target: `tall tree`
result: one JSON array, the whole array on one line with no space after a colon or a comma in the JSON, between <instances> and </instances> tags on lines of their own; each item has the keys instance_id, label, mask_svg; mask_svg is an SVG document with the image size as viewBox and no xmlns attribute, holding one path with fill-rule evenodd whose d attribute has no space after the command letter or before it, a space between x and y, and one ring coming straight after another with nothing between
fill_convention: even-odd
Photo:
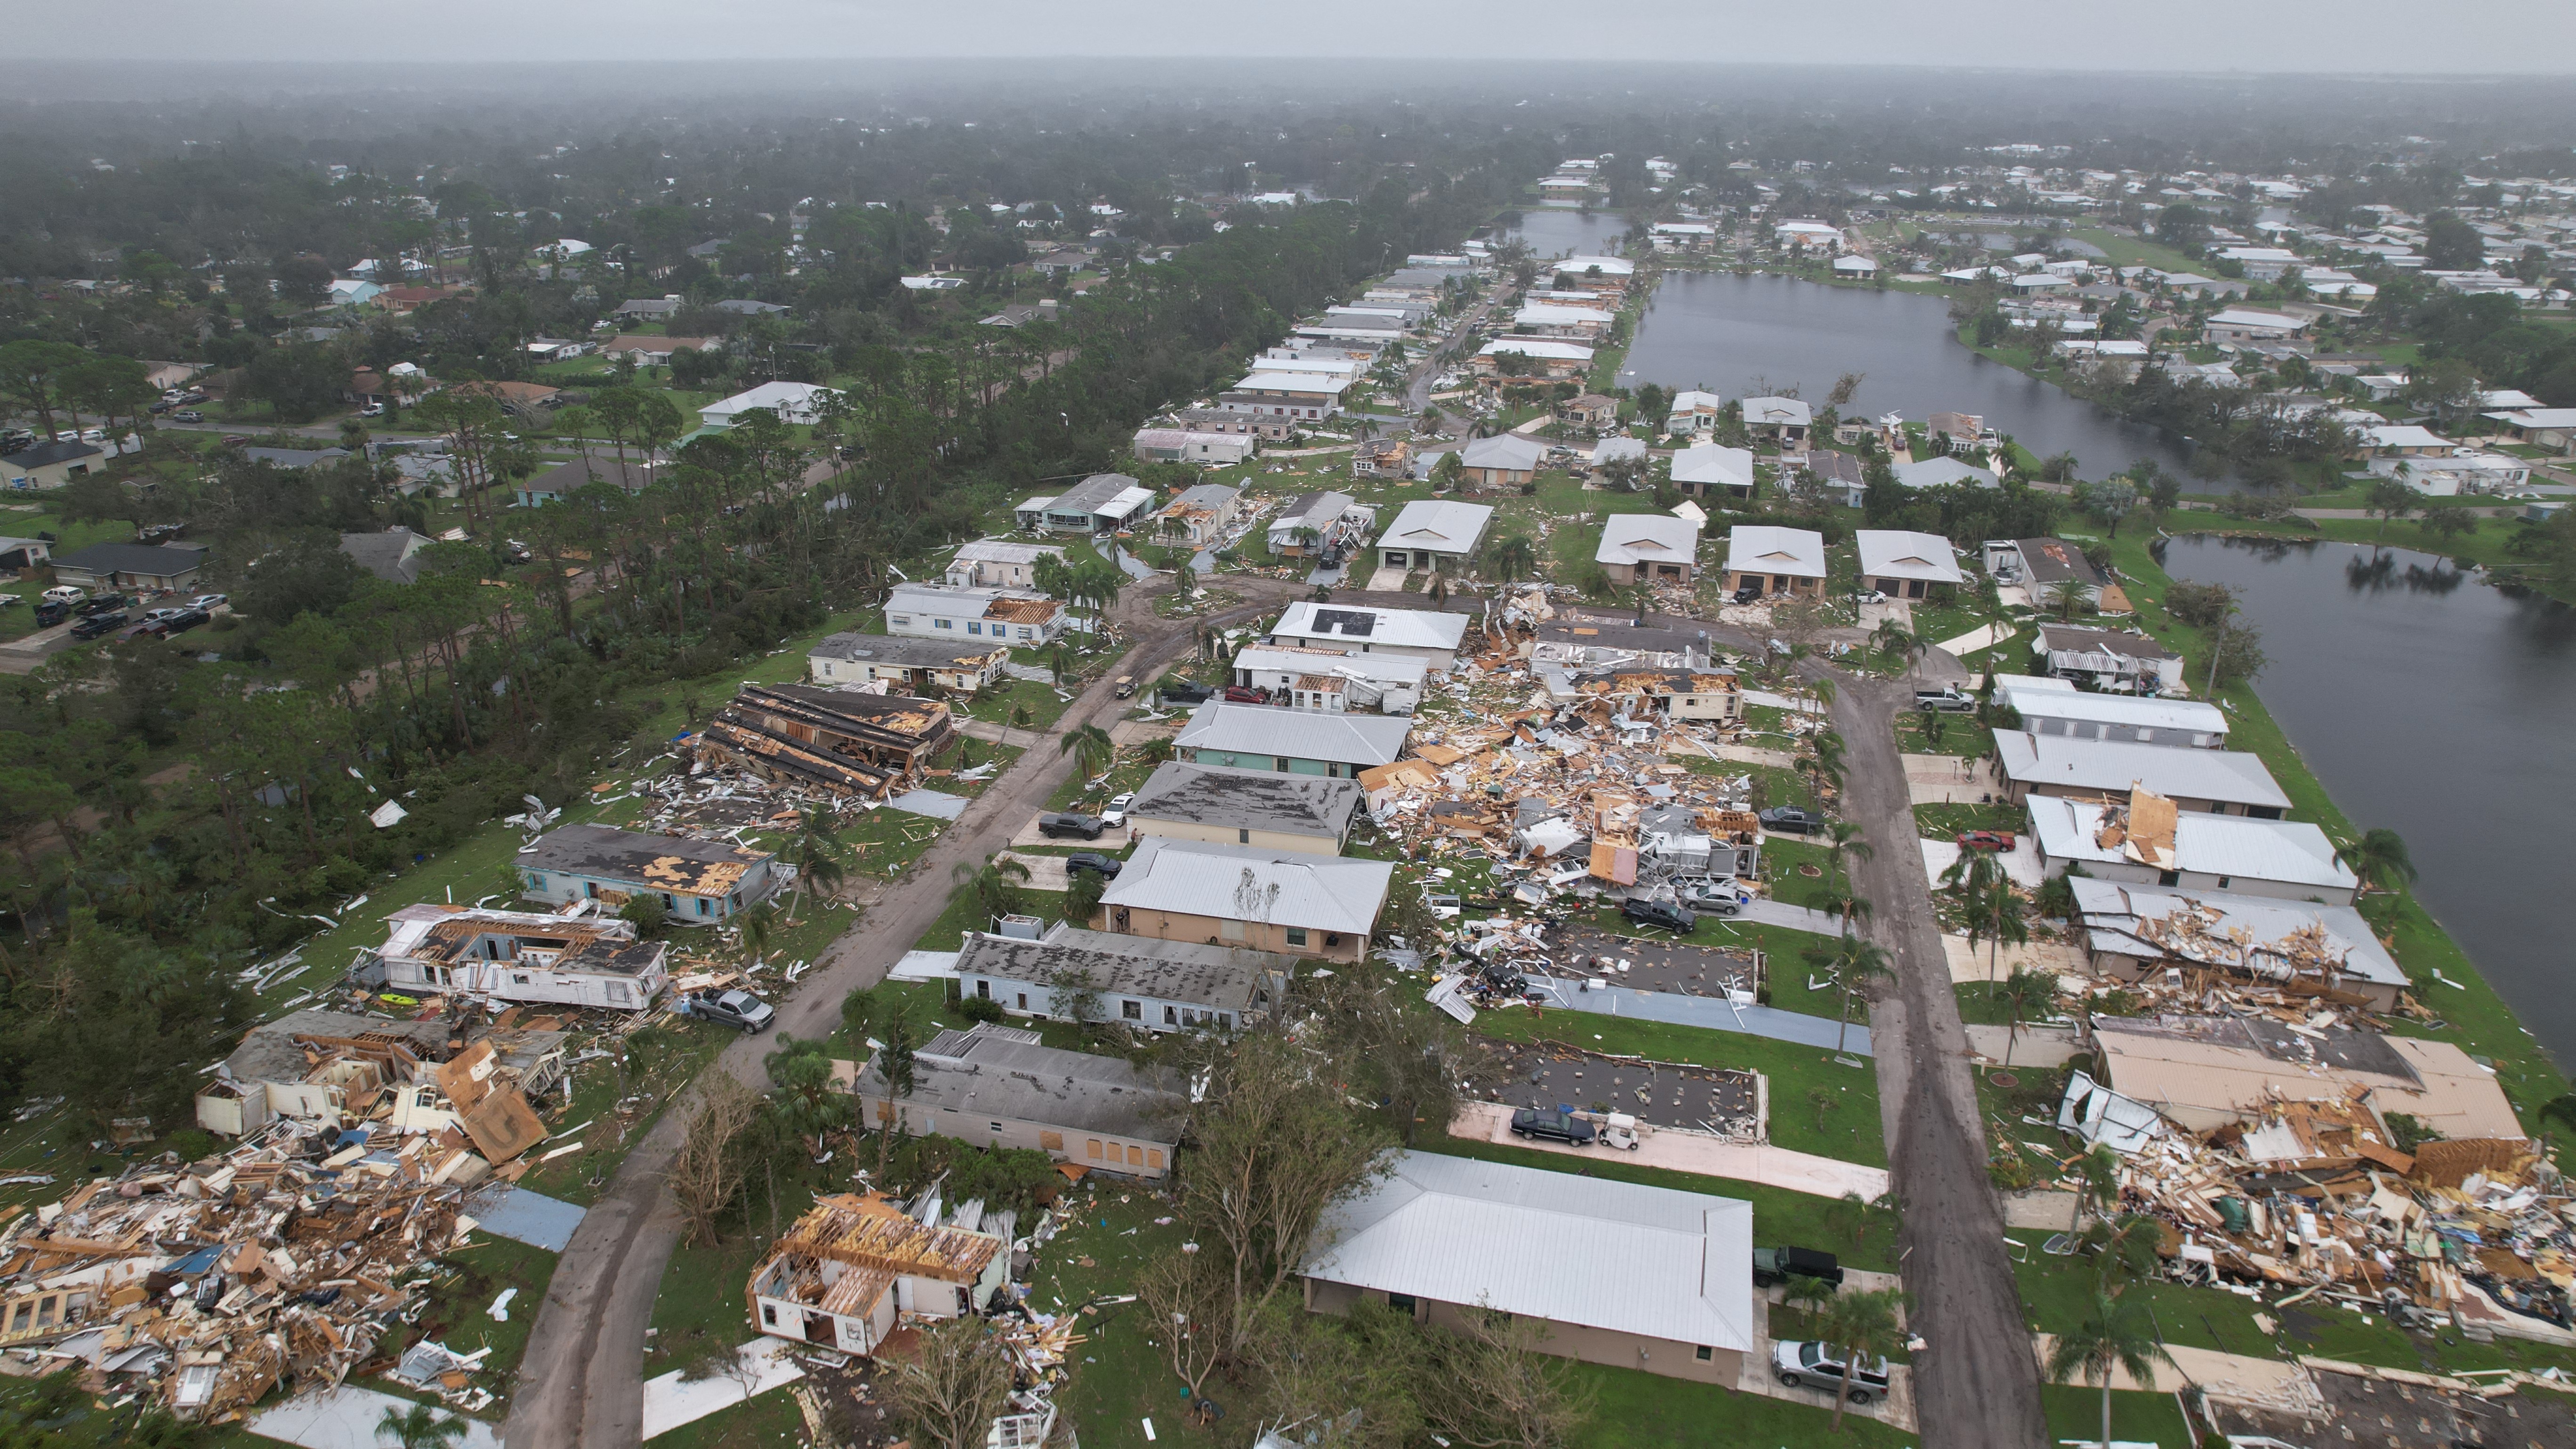
<instances>
[{"instance_id":1,"label":"tall tree","mask_svg":"<svg viewBox=\"0 0 2576 1449\"><path fill-rule=\"evenodd\" d=\"M2140 1389L2154 1389L2156 1365L2174 1366L2140 1302L2097 1292L2089 1312L2076 1327L2057 1336L2047 1352L2045 1367L2047 1379L2059 1384L2097 1383L2101 1390L2101 1446L2108 1449L2110 1444L2112 1382L2122 1372Z\"/></svg>"}]
</instances>

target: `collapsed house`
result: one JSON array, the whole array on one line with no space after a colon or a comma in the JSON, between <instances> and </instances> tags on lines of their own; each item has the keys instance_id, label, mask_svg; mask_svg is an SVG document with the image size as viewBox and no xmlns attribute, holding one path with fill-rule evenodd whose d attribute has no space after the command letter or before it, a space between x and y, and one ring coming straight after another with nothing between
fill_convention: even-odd
<instances>
[{"instance_id":1,"label":"collapsed house","mask_svg":"<svg viewBox=\"0 0 2576 1449\"><path fill-rule=\"evenodd\" d=\"M1542 668L1540 672L1553 700L1563 702L1592 699L1609 700L1619 708L1618 719L1631 722L1654 718L1730 724L1742 719L1742 694L1737 676L1730 670L1643 667L1598 669L1577 673L1560 673Z\"/></svg>"},{"instance_id":2,"label":"collapsed house","mask_svg":"<svg viewBox=\"0 0 2576 1449\"><path fill-rule=\"evenodd\" d=\"M2207 972L2236 981L2254 981L2379 1012L2394 1010L2410 983L2402 970L2355 908L2213 891L2197 891L2072 877L2077 919L2097 974L2133 982L2162 971L2171 985L2184 986L2192 974Z\"/></svg>"},{"instance_id":3,"label":"collapsed house","mask_svg":"<svg viewBox=\"0 0 2576 1449\"><path fill-rule=\"evenodd\" d=\"M666 983L669 948L665 943L638 940L632 923L613 917L578 917L425 903L402 908L387 918L389 935L383 946L361 952L357 970L363 980L380 975L383 988L410 995L456 995L487 1002L538 1003L624 1011L647 1009Z\"/></svg>"},{"instance_id":4,"label":"collapsed house","mask_svg":"<svg viewBox=\"0 0 2576 1449\"><path fill-rule=\"evenodd\" d=\"M1246 645L1230 660L1233 684L1265 691L1273 701L1293 708L1324 711L1373 710L1387 714L1411 714L1420 704L1429 662L1421 658L1391 654L1348 654L1339 650L1297 645Z\"/></svg>"},{"instance_id":5,"label":"collapsed house","mask_svg":"<svg viewBox=\"0 0 2576 1449\"><path fill-rule=\"evenodd\" d=\"M851 1089L860 1099L862 1120L916 1135L941 1135L977 1146L1043 1151L1060 1163L1150 1181L1168 1176L1185 1123L1187 1099L1177 1082L1117 1058L1044 1046L1036 1032L984 1023L963 1031L945 1029L915 1053L913 1086L907 1095L892 1091L876 1058L851 1073Z\"/></svg>"},{"instance_id":6,"label":"collapsed house","mask_svg":"<svg viewBox=\"0 0 2576 1449\"><path fill-rule=\"evenodd\" d=\"M865 693L853 688L746 684L700 735L699 754L706 763L737 765L767 780L824 789L878 802L918 779L933 758L959 736L946 702L908 696Z\"/></svg>"},{"instance_id":7,"label":"collapsed house","mask_svg":"<svg viewBox=\"0 0 2576 1449\"><path fill-rule=\"evenodd\" d=\"M2074 863L2095 878L2136 884L2180 887L2195 894L2212 890L2350 906L2360 885L2322 829L2307 823L2179 811L2173 801L2138 786L2123 800L2103 802L2034 795L2026 804L2043 870L2055 876Z\"/></svg>"},{"instance_id":8,"label":"collapsed house","mask_svg":"<svg viewBox=\"0 0 2576 1449\"><path fill-rule=\"evenodd\" d=\"M1247 845L1261 848L1338 857L1365 798L1361 783L1318 776L1197 765L1175 760L1163 763L1137 792L1126 810L1127 828L1135 835Z\"/></svg>"},{"instance_id":9,"label":"collapsed house","mask_svg":"<svg viewBox=\"0 0 2576 1449\"><path fill-rule=\"evenodd\" d=\"M710 923L729 918L768 897L778 884L773 855L729 842L627 831L600 825L571 825L552 831L521 848L514 863L525 897L562 904L594 899L613 911L640 897L660 900L666 915L685 922Z\"/></svg>"},{"instance_id":10,"label":"collapsed house","mask_svg":"<svg viewBox=\"0 0 2576 1449\"><path fill-rule=\"evenodd\" d=\"M441 1163L440 1171L472 1181L497 1164L510 1162L546 1135L532 1104L568 1084L562 1030L481 1026L462 1036L446 1020L399 1020L309 1008L252 1029L196 1097L196 1121L206 1130L225 1137L248 1137L279 1118L316 1122L339 1130L377 1122L404 1134L440 1134L453 1127L482 1155L482 1163Z\"/></svg>"},{"instance_id":11,"label":"collapsed house","mask_svg":"<svg viewBox=\"0 0 2576 1449\"><path fill-rule=\"evenodd\" d=\"M2090 1036L2102 1054L2106 1084L2189 1131L2203 1132L2256 1120L2280 1102L2356 1102L2383 1120L2391 1113L2405 1115L2441 1137L2515 1140L2525 1135L2494 1073L2449 1042L2391 1035L2339 1022L2320 1027L2311 1020L2287 1021L2264 1014L2093 1019Z\"/></svg>"},{"instance_id":12,"label":"collapsed house","mask_svg":"<svg viewBox=\"0 0 2576 1449\"><path fill-rule=\"evenodd\" d=\"M918 1221L875 1194L826 1195L779 1240L774 1254L752 1273L745 1294L760 1333L864 1356L873 1354L908 1316L936 1320L952 1319L981 1310L1005 1281L1010 1259L1010 1236Z\"/></svg>"},{"instance_id":13,"label":"collapsed house","mask_svg":"<svg viewBox=\"0 0 2576 1449\"><path fill-rule=\"evenodd\" d=\"M815 684L837 688L872 685L918 694L938 689L970 694L999 680L1010 657L1010 645L997 641L967 642L852 632L829 634L808 650L808 672Z\"/></svg>"}]
</instances>

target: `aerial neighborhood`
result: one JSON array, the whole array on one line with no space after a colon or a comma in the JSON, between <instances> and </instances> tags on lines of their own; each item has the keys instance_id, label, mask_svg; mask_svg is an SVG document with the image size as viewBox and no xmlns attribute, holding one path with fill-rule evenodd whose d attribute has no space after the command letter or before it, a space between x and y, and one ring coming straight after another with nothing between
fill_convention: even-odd
<instances>
[{"instance_id":1,"label":"aerial neighborhood","mask_svg":"<svg viewBox=\"0 0 2576 1449\"><path fill-rule=\"evenodd\" d=\"M1844 80L1717 115L1564 75L1500 113L1434 87L1381 106L1273 77L1181 113L1030 72L1022 111L849 92L818 120L767 94L725 119L684 95L644 129L548 96L490 115L439 102L315 123L275 100L33 143L0 274L0 632L14 1025L0 1040L0 1416L68 1442L1060 1446L2175 1445L2576 1444L2576 1200L2553 1153L2576 1121L2544 840L2568 798L2562 615L2576 595L2576 167L2554 111L2447 83L2345 126L2265 92L2222 121L2179 80L2137 81L2142 143L2050 89L2004 131L1986 99L1904 83L1907 137L1853 130Z\"/></svg>"}]
</instances>

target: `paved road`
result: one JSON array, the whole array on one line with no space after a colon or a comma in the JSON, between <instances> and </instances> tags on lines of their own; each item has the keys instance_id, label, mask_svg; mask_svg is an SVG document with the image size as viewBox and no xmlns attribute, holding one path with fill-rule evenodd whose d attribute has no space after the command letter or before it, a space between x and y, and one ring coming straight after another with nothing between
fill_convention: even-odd
<instances>
[{"instance_id":1,"label":"paved road","mask_svg":"<svg viewBox=\"0 0 2576 1449\"><path fill-rule=\"evenodd\" d=\"M1871 1025L1883 1118L1895 1187L1905 1204L1902 1235L1903 1271L1912 1300L1909 1323L1929 1346L1913 1358L1924 1449L2035 1449L2046 1441L2038 1378L2012 1269L2004 1248L2001 1207L1985 1170L1987 1156L1957 1003L1915 838L1909 792L1892 731L1894 711L1911 705L1912 683L1840 679L1833 718L1847 745L1843 814L1863 826L1878 850L1850 866L1860 895L1874 904L1864 934L1889 951L1896 978L1872 1004Z\"/></svg>"},{"instance_id":2,"label":"paved road","mask_svg":"<svg viewBox=\"0 0 2576 1449\"><path fill-rule=\"evenodd\" d=\"M1837 1020L1758 1005L1732 1006L1724 998L1642 990L1618 985L1584 992L1576 979L1546 977L1564 1008L1757 1036L1828 1049L1840 1042L1850 1055L1866 1057L1873 1054L1869 1027L1856 1022L1846 1027Z\"/></svg>"},{"instance_id":3,"label":"paved road","mask_svg":"<svg viewBox=\"0 0 2576 1449\"><path fill-rule=\"evenodd\" d=\"M654 1301L682 1224L664 1192L664 1177L683 1135L687 1113L682 1103L669 1110L633 1149L562 1255L533 1329L503 1442L517 1449L629 1449L641 1441L644 1354ZM777 1004L776 1034L824 1036L837 1027L839 1003L849 990L878 983L945 908L955 865L983 862L1003 849L1029 813L1042 807L1075 766L1053 743L1041 743L1000 776L850 930L832 944L790 997ZM1163 621L1150 614L1151 590L1134 588L1123 595L1114 615L1137 642L1069 707L1049 736L1057 736L1113 706L1114 679L1123 674L1144 675L1191 652L1193 630L1202 622L1221 625L1271 609L1300 590L1295 584L1246 577L1229 583L1262 601L1206 620ZM762 1059L775 1043L768 1034L731 1043L713 1065L747 1083L765 1086Z\"/></svg>"}]
</instances>

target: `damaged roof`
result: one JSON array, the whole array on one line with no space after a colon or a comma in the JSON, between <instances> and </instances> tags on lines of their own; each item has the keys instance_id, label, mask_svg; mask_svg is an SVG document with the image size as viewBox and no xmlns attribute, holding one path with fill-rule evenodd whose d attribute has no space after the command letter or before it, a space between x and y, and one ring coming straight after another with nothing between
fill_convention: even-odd
<instances>
[{"instance_id":1,"label":"damaged roof","mask_svg":"<svg viewBox=\"0 0 2576 1449\"><path fill-rule=\"evenodd\" d=\"M1035 1034L986 1024L964 1031L946 1030L918 1051L909 1105L982 1117L1016 1119L1087 1132L1168 1143L1178 1141L1186 1100L1176 1079L1147 1072L1119 1058L1048 1047L1029 1039ZM889 1088L874 1057L855 1079L860 1095L885 1098Z\"/></svg>"},{"instance_id":2,"label":"damaged roof","mask_svg":"<svg viewBox=\"0 0 2576 1449\"><path fill-rule=\"evenodd\" d=\"M1200 825L1339 837L1345 833L1365 794L1356 780L1207 766L1172 760L1158 767L1125 812L1130 820L1158 820Z\"/></svg>"},{"instance_id":3,"label":"damaged roof","mask_svg":"<svg viewBox=\"0 0 2576 1449\"><path fill-rule=\"evenodd\" d=\"M388 920L392 930L379 955L448 964L467 957L483 957L479 947L487 938L498 937L512 942L510 960L523 950L551 953L548 969L628 976L646 975L663 964L669 948L662 943L637 940L632 924L614 917L592 916L576 920L548 913L493 910L432 903L404 908Z\"/></svg>"},{"instance_id":4,"label":"damaged roof","mask_svg":"<svg viewBox=\"0 0 2576 1449\"><path fill-rule=\"evenodd\" d=\"M2214 749L2180 749L2162 745L1998 729L1995 733L1996 754L2005 775L2017 785L2035 788L2057 787L2093 790L2121 796L2140 785L2162 796L2286 810L2292 803L2256 754Z\"/></svg>"},{"instance_id":5,"label":"damaged roof","mask_svg":"<svg viewBox=\"0 0 2576 1449\"><path fill-rule=\"evenodd\" d=\"M1103 905L1191 916L1250 921L1358 935L1370 933L1392 882L1391 863L1147 836L1102 896Z\"/></svg>"},{"instance_id":6,"label":"damaged roof","mask_svg":"<svg viewBox=\"0 0 2576 1449\"><path fill-rule=\"evenodd\" d=\"M731 893L751 870L773 857L768 853L725 842L626 831L602 825L584 824L561 827L521 849L515 862L518 867L636 883L650 890L713 896Z\"/></svg>"},{"instance_id":7,"label":"damaged roof","mask_svg":"<svg viewBox=\"0 0 2576 1449\"><path fill-rule=\"evenodd\" d=\"M828 635L809 650L809 658L825 658L913 669L979 668L996 654L1007 653L1008 644L998 640L973 645L920 637L847 632Z\"/></svg>"},{"instance_id":8,"label":"damaged roof","mask_svg":"<svg viewBox=\"0 0 2576 1449\"><path fill-rule=\"evenodd\" d=\"M961 981L980 976L1043 984L1066 972L1080 975L1106 993L1122 993L1242 1013L1254 1010L1265 978L1287 978L1297 966L1295 958L1251 949L1096 932L1060 924L1039 941L974 932L966 933L955 970Z\"/></svg>"},{"instance_id":9,"label":"damaged roof","mask_svg":"<svg viewBox=\"0 0 2576 1449\"><path fill-rule=\"evenodd\" d=\"M2357 910L2346 906L2069 877L2080 918L2095 951L2222 967L2268 978L2322 976L2327 972L2404 989L2409 980Z\"/></svg>"},{"instance_id":10,"label":"damaged roof","mask_svg":"<svg viewBox=\"0 0 2576 1449\"><path fill-rule=\"evenodd\" d=\"M1392 762L1401 755L1412 726L1409 718L1291 710L1273 706L1234 704L1212 701L1200 705L1173 742L1177 750L1212 750L1220 753L1357 764L1365 768Z\"/></svg>"}]
</instances>

